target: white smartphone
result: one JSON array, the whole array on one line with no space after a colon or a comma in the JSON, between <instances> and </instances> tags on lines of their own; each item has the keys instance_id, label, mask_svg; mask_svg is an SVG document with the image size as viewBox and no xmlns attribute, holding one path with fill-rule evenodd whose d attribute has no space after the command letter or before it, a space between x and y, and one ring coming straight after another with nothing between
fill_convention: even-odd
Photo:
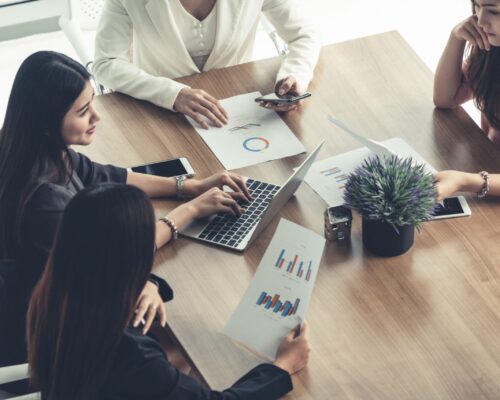
<instances>
[{"instance_id":1,"label":"white smartphone","mask_svg":"<svg viewBox=\"0 0 500 400\"><path fill-rule=\"evenodd\" d=\"M465 198L462 196L453 197L444 199L443 204L438 204L432 218L434 220L440 219L462 217L471 215L471 211L467 203Z\"/></svg>"},{"instance_id":2,"label":"white smartphone","mask_svg":"<svg viewBox=\"0 0 500 400\"><path fill-rule=\"evenodd\" d=\"M129 168L130 171L141 173L153 175L166 177L185 176L189 178L196 176L194 170L189 162L186 158L182 157L149 164L136 166Z\"/></svg>"}]
</instances>

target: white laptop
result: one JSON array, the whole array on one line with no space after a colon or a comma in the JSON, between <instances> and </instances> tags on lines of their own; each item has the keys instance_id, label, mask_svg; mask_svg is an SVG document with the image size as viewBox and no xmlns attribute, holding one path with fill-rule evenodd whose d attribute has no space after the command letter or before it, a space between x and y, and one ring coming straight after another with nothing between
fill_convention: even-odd
<instances>
[{"instance_id":1,"label":"white laptop","mask_svg":"<svg viewBox=\"0 0 500 400\"><path fill-rule=\"evenodd\" d=\"M245 212L238 217L225 213L219 213L207 218L197 219L183 229L180 233L185 236L236 250L243 251L247 248L297 190L315 159L324 141L317 146L281 187L249 178L244 179L251 195L251 202L239 204L245 208Z\"/></svg>"}]
</instances>

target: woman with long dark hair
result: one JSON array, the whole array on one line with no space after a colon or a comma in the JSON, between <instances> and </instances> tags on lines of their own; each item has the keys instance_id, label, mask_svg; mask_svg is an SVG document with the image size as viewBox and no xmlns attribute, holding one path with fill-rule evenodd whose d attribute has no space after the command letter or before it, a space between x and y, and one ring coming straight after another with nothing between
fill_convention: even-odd
<instances>
[{"instance_id":1,"label":"woman with long dark hair","mask_svg":"<svg viewBox=\"0 0 500 400\"><path fill-rule=\"evenodd\" d=\"M295 338L290 335L283 340L274 364L262 364L253 369L226 391L215 392L204 389L199 383L172 367L155 340L129 325L133 317L136 302L152 269L155 232L153 208L147 196L140 190L131 186L107 184L100 187L86 188L72 199L66 209L45 270L33 293L29 308L27 324L28 352L32 383L41 392L43 400L172 399L274 399L282 396L292 389L290 375L307 365L309 350L307 335L307 324L303 326L301 335Z\"/></svg>"},{"instance_id":2,"label":"woman with long dark hair","mask_svg":"<svg viewBox=\"0 0 500 400\"><path fill-rule=\"evenodd\" d=\"M440 108L453 108L469 100L473 99L476 106L481 112L481 127L491 141L500 149L500 0L472 0L472 15L453 28L449 40L437 67L434 82L434 104ZM490 175L485 171L478 173L469 173L458 171L441 171L436 174L436 183L438 199L440 200L458 191L476 192L482 197L488 193L494 195L500 195L500 174Z\"/></svg>"},{"instance_id":3,"label":"woman with long dark hair","mask_svg":"<svg viewBox=\"0 0 500 400\"><path fill-rule=\"evenodd\" d=\"M20 67L13 85L3 126L0 132L0 260L14 260L19 271L17 292L18 301L15 307L3 307L18 317L14 323L1 323L2 339L7 335L3 330L23 325L24 314L18 312L16 308L25 309L29 293L41 274L51 247L60 218L69 200L86 186L108 182L132 184L142 189L151 197L173 196L180 194L193 197L190 201L176 208L156 224L155 246L159 247L177 236L177 231L193 219L221 211L237 214L241 211L235 199L247 199L248 192L243 179L237 174L222 172L205 179L182 181L183 186L173 178L166 178L134 173L114 166L97 164L71 149L70 145L90 145L96 132L96 126L100 118L92 103L93 93L89 74L83 66L65 55L53 52L42 51L29 56ZM165 313L156 282L148 282L138 302L135 325L145 318L144 331L148 330L156 314L165 323ZM0 342L0 366L23 361L22 345L15 346L9 339ZM229 194L221 190L225 184L235 191ZM22 340L19 335L11 332L10 337Z\"/></svg>"}]
</instances>

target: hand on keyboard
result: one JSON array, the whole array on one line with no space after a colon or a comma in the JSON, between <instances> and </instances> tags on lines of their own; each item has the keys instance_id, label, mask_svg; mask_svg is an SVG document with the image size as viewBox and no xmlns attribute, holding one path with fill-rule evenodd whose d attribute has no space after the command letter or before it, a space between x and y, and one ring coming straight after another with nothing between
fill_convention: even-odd
<instances>
[{"instance_id":1,"label":"hand on keyboard","mask_svg":"<svg viewBox=\"0 0 500 400\"><path fill-rule=\"evenodd\" d=\"M230 188L233 192L228 192L233 199L240 200L244 200L248 201L250 198L250 193L245 183L244 179L240 175L226 171L222 171L211 176L200 180L186 180L184 186L184 194L192 196L198 196L212 188L217 188L223 190L224 186Z\"/></svg>"},{"instance_id":2,"label":"hand on keyboard","mask_svg":"<svg viewBox=\"0 0 500 400\"><path fill-rule=\"evenodd\" d=\"M216 187L214 187L203 193L187 203L185 205L192 207L194 211L193 215L196 218L200 218L208 216L218 212L238 216L242 214L244 210L237 202L234 197L236 195L241 198L241 193L226 193Z\"/></svg>"}]
</instances>

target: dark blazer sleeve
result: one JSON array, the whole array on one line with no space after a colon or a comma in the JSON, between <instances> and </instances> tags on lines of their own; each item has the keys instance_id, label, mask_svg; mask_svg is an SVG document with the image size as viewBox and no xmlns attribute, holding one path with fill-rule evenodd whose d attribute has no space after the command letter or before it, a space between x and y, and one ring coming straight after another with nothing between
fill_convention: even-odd
<instances>
[{"instance_id":1,"label":"dark blazer sleeve","mask_svg":"<svg viewBox=\"0 0 500 400\"><path fill-rule=\"evenodd\" d=\"M139 398L153 400L274 400L283 396L293 389L290 375L285 371L271 364L262 364L249 371L228 389L221 391L214 391L206 388L193 378L180 372L165 358L163 351L158 342L152 338L144 335L136 328L128 328L121 342L110 378L106 386L104 399L108 400L115 399L126 400Z\"/></svg>"},{"instance_id":2,"label":"dark blazer sleeve","mask_svg":"<svg viewBox=\"0 0 500 400\"><path fill-rule=\"evenodd\" d=\"M127 175L127 169L118 167L111 165L105 165L94 162L84 155L71 150L70 153L72 159L72 163L75 171L85 187L96 184L103 183L126 183Z\"/></svg>"},{"instance_id":3,"label":"dark blazer sleeve","mask_svg":"<svg viewBox=\"0 0 500 400\"><path fill-rule=\"evenodd\" d=\"M30 249L37 255L46 259L49 253L57 231L59 223L62 217L64 210L74 194L62 186L48 183L43 183L36 191L31 198L27 207L27 214L23 221L23 231Z\"/></svg>"},{"instance_id":4,"label":"dark blazer sleeve","mask_svg":"<svg viewBox=\"0 0 500 400\"><path fill-rule=\"evenodd\" d=\"M223 391L213 391L205 388L197 381L189 376L183 374L176 369L166 360L157 359L149 367L141 372L141 376L145 378L144 374L148 374L148 376L162 382L162 388L158 388L162 394L157 399L174 400L273 400L278 399L293 389L290 375L285 371L271 364L262 364L254 368L247 373L229 388Z\"/></svg>"},{"instance_id":5,"label":"dark blazer sleeve","mask_svg":"<svg viewBox=\"0 0 500 400\"><path fill-rule=\"evenodd\" d=\"M149 280L155 283L158 287L159 293L163 301L163 302L167 302L173 299L174 295L173 290L167 282L163 279L153 274L150 274Z\"/></svg>"}]
</instances>

